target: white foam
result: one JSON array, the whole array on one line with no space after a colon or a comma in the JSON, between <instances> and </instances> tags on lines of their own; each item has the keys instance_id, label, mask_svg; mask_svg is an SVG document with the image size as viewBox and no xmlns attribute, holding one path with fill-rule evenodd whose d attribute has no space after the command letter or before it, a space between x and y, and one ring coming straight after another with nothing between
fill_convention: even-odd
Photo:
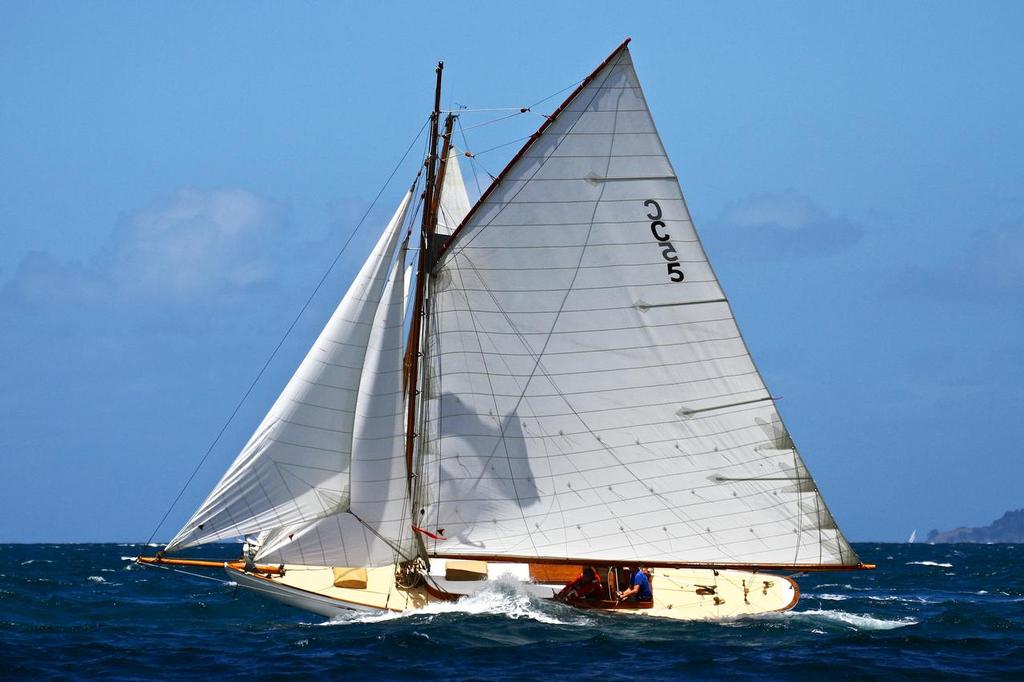
<instances>
[{"instance_id":1,"label":"white foam","mask_svg":"<svg viewBox=\"0 0 1024 682\"><path fill-rule=\"evenodd\" d=\"M881 596L870 595L865 598L872 601L910 603L927 604L940 603L933 600L930 600L923 597L917 596L885 595Z\"/></svg>"},{"instance_id":2,"label":"white foam","mask_svg":"<svg viewBox=\"0 0 1024 682\"><path fill-rule=\"evenodd\" d=\"M89 576L88 579L90 581L99 584L103 584L107 583L106 579L101 576Z\"/></svg>"},{"instance_id":3,"label":"white foam","mask_svg":"<svg viewBox=\"0 0 1024 682\"><path fill-rule=\"evenodd\" d=\"M52 563L52 560L44 559L30 559L20 563L20 565L29 565L35 563Z\"/></svg>"},{"instance_id":4,"label":"white foam","mask_svg":"<svg viewBox=\"0 0 1024 682\"><path fill-rule=\"evenodd\" d=\"M868 615L829 610L786 611L781 616L799 620L809 620L816 623L823 621L843 625L855 630L889 630L918 624L918 621L911 618L893 619L884 619Z\"/></svg>"},{"instance_id":5,"label":"white foam","mask_svg":"<svg viewBox=\"0 0 1024 682\"><path fill-rule=\"evenodd\" d=\"M940 562L936 562L927 560L925 561L918 561L906 562L906 565L917 565L934 567L951 568L954 566L950 563Z\"/></svg>"},{"instance_id":6,"label":"white foam","mask_svg":"<svg viewBox=\"0 0 1024 682\"><path fill-rule=\"evenodd\" d=\"M833 601L843 601L849 599L850 597L845 595L841 595L825 593L820 594L806 594L805 597L812 598L816 598L820 600Z\"/></svg>"},{"instance_id":7,"label":"white foam","mask_svg":"<svg viewBox=\"0 0 1024 682\"><path fill-rule=\"evenodd\" d=\"M515 579L507 578L489 582L482 590L453 602L433 602L421 608L398 613L394 612L372 613L356 612L337 616L318 625L337 625L363 623L374 623L409 617L426 617L430 619L443 614L488 615L502 615L511 619L529 619L548 624L563 625L588 625L591 620L577 611L558 605L545 603L524 593Z\"/></svg>"}]
</instances>

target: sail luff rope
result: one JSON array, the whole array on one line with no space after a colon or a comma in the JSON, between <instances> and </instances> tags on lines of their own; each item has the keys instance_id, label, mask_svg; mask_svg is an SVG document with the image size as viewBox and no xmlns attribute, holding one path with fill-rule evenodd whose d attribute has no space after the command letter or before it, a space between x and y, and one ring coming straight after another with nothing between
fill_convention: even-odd
<instances>
[{"instance_id":1,"label":"sail luff rope","mask_svg":"<svg viewBox=\"0 0 1024 682\"><path fill-rule=\"evenodd\" d=\"M431 312L433 301L432 279L429 274L432 265L428 262L432 250L430 240L436 232L440 216L445 213L442 196L447 171L448 159L453 146L454 126L459 119L457 115L449 113L446 117L436 182L436 195L433 199L432 206L431 232L425 245L426 279L423 285L422 326L417 342L421 357L418 367L420 375L417 383L420 395L425 397L432 391L430 368L427 356L431 326ZM407 498L411 533L414 525L423 522L414 511L420 507L420 495L423 489L418 478L427 452L427 426L428 416L422 399L417 406L414 394L411 398L410 406L417 411L418 422L415 427L420 437L414 448L413 460L407 460L409 481ZM419 535L414 534L414 539L422 550L421 555L425 562L429 562L425 545Z\"/></svg>"},{"instance_id":2,"label":"sail luff rope","mask_svg":"<svg viewBox=\"0 0 1024 682\"><path fill-rule=\"evenodd\" d=\"M208 448L148 538L146 544L150 544L186 491L255 387L315 297L390 183L429 123L425 122L421 127L356 225L320 279L247 389L242 396Z\"/></svg>"}]
</instances>

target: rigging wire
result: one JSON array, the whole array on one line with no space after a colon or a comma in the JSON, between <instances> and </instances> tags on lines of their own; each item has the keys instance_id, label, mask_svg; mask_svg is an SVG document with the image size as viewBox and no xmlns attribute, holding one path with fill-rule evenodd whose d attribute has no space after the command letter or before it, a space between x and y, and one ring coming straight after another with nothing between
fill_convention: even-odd
<instances>
[{"instance_id":1,"label":"rigging wire","mask_svg":"<svg viewBox=\"0 0 1024 682\"><path fill-rule=\"evenodd\" d=\"M528 111L528 109L524 111L518 110L514 113L492 119L474 124L466 128L466 130L471 130L489 125L522 115Z\"/></svg>"},{"instance_id":2,"label":"rigging wire","mask_svg":"<svg viewBox=\"0 0 1024 682\"><path fill-rule=\"evenodd\" d=\"M317 294L393 178L428 125L429 121L425 121L384 183L332 261L243 395L165 512L149 537L146 544L150 544L197 475L253 390ZM582 81L577 81L568 86L539 100L527 107L462 109L450 113L498 111L511 111L511 114L477 124L464 129L456 118L464 141L469 147L464 131L528 113L537 113L532 111L534 107L575 87ZM478 152L484 154L529 138L521 138ZM477 165L473 158L478 154L468 155L475 172ZM478 191L481 191L478 174L473 172ZM416 178L417 183L422 172L422 166ZM484 169L492 178L495 176Z\"/></svg>"},{"instance_id":3,"label":"rigging wire","mask_svg":"<svg viewBox=\"0 0 1024 682\"><path fill-rule=\"evenodd\" d=\"M545 97L530 105L527 109L531 109L536 106L543 103L552 98L580 85L585 79L580 79L560 90Z\"/></svg>"},{"instance_id":4,"label":"rigging wire","mask_svg":"<svg viewBox=\"0 0 1024 682\"><path fill-rule=\"evenodd\" d=\"M484 112L496 112L511 111L523 113L529 109L528 107L489 107L473 108L460 106L460 108L455 109L441 110L440 113L449 114L473 113Z\"/></svg>"},{"instance_id":5,"label":"rigging wire","mask_svg":"<svg viewBox=\"0 0 1024 682\"><path fill-rule=\"evenodd\" d=\"M479 152L472 152L466 151L465 154L471 158L485 154L498 149L522 142L531 138L533 135L527 135L486 149Z\"/></svg>"},{"instance_id":6,"label":"rigging wire","mask_svg":"<svg viewBox=\"0 0 1024 682\"><path fill-rule=\"evenodd\" d=\"M469 156L470 163L474 181L476 186L478 199L484 193L480 183L478 168L478 164L473 156ZM464 145L463 149L468 151L469 145L468 140L460 120L456 117L456 124L462 137ZM481 165L480 168L490 176L495 177Z\"/></svg>"},{"instance_id":7,"label":"rigging wire","mask_svg":"<svg viewBox=\"0 0 1024 682\"><path fill-rule=\"evenodd\" d=\"M156 564L147 564L140 563L136 564L145 568L157 568L190 576L215 582L229 586L236 585L235 581L221 579L211 576L171 567L167 566L163 566Z\"/></svg>"},{"instance_id":8,"label":"rigging wire","mask_svg":"<svg viewBox=\"0 0 1024 682\"><path fill-rule=\"evenodd\" d=\"M246 390L206 451L174 499L149 537L146 544L150 544L204 464L273 360L313 300L365 221L428 125L428 122L424 122L360 219L315 286L255 377ZM416 183L420 179L417 173Z\"/></svg>"}]
</instances>

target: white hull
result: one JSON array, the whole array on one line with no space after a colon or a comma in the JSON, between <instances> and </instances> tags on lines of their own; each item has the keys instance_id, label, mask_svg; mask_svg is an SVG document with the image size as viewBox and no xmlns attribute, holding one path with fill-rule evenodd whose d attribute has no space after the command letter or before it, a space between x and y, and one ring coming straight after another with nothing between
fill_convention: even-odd
<instances>
[{"instance_id":1,"label":"white hull","mask_svg":"<svg viewBox=\"0 0 1024 682\"><path fill-rule=\"evenodd\" d=\"M382 613L387 611L400 612L417 609L432 603L456 600L487 588L488 581L449 581L437 576L431 590L424 587L403 590L394 583L394 567L368 569L368 583L365 589L334 588L332 569L325 567L287 566L284 576L257 576L228 567L226 572L241 586L288 605L327 617L354 612ZM792 609L799 599L799 589L794 581L787 577L746 571L697 569L654 569L653 574L654 607L631 608L624 603L613 609L618 612L682 620L717 619ZM519 578L521 589L534 598L551 599L563 585L535 583ZM511 568L513 577L522 572L513 564L498 569Z\"/></svg>"},{"instance_id":2,"label":"white hull","mask_svg":"<svg viewBox=\"0 0 1024 682\"><path fill-rule=\"evenodd\" d=\"M274 580L270 580L245 573L228 567L226 571L239 586L298 609L318 614L329 618L347 613L358 612L382 613L383 609L363 605L319 594L303 591Z\"/></svg>"}]
</instances>

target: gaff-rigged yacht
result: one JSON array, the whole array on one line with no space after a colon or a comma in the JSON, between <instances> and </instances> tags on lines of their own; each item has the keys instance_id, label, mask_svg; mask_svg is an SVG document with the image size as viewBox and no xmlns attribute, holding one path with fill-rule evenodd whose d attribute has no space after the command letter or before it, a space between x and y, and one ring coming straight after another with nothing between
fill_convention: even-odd
<instances>
[{"instance_id":1,"label":"gaff-rigged yacht","mask_svg":"<svg viewBox=\"0 0 1024 682\"><path fill-rule=\"evenodd\" d=\"M422 174L408 191L326 326L270 410L215 488L163 551L139 562L223 566L238 584L294 606L328 616L351 610L406 610L474 593L491 579L511 575L531 594L547 600L586 566L595 567L603 583L601 594L576 606L689 619L789 610L800 597L791 573L866 568L840 531L800 456L744 343L727 300L696 234L678 180L653 122L625 41L543 123L474 204L470 204L452 143L454 113L440 110L442 64L438 66L427 158ZM189 547L241 537L248 539L238 562L203 562L170 556ZM618 602L616 593L628 586L627 566L650 570L654 599L644 602ZM419 233L415 278L404 276L408 234Z\"/></svg>"}]
</instances>

